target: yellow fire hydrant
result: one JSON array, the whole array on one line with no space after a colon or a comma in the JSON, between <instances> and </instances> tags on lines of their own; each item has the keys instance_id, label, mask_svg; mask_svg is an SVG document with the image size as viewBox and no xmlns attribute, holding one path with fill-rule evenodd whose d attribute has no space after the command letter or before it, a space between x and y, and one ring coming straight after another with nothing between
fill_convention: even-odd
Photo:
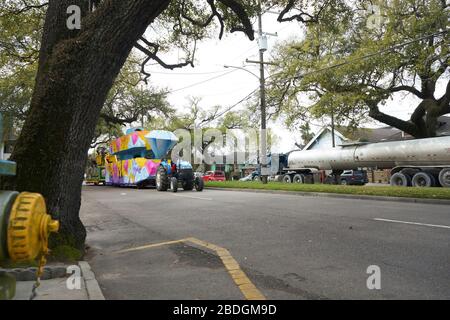
<instances>
[{"instance_id":1,"label":"yellow fire hydrant","mask_svg":"<svg viewBox=\"0 0 450 320\"><path fill-rule=\"evenodd\" d=\"M8 261L16 263L29 262L39 259L39 267L37 271L37 287L39 284L39 279L46 261L46 256L49 252L48 245L49 234L53 232L57 232L59 228L59 221L53 220L46 210L45 200L42 195L36 193L9 191L0 190L0 267ZM15 294L15 278L8 275L0 271L0 299L12 299ZM15 162L0 160L0 175L16 175L16 166ZM0 114L0 140L1 142L2 122Z\"/></svg>"}]
</instances>

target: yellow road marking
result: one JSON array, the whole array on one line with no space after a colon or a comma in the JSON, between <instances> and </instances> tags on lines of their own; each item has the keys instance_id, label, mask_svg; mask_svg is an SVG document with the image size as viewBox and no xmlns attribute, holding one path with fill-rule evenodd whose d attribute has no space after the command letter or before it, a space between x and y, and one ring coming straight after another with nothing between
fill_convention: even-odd
<instances>
[{"instance_id":1,"label":"yellow road marking","mask_svg":"<svg viewBox=\"0 0 450 320\"><path fill-rule=\"evenodd\" d=\"M233 258L228 250L219 246L191 237L183 239L152 244L132 248L119 251L115 253L122 253L142 250L164 246L173 244L190 242L197 245L207 248L216 252L234 282L247 300L266 300L265 296L261 293L242 270L237 261Z\"/></svg>"},{"instance_id":2,"label":"yellow road marking","mask_svg":"<svg viewBox=\"0 0 450 320\"><path fill-rule=\"evenodd\" d=\"M186 241L186 239L182 239L180 240L170 241L159 243L142 246L132 248L118 251L115 253L122 253L136 251L148 249L158 247L167 245L174 244Z\"/></svg>"}]
</instances>

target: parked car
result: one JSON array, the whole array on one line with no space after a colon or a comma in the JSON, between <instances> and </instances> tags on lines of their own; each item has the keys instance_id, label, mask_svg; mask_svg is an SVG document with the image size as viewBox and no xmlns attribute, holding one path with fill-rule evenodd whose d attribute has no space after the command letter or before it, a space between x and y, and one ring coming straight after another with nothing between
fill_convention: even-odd
<instances>
[{"instance_id":1,"label":"parked car","mask_svg":"<svg viewBox=\"0 0 450 320\"><path fill-rule=\"evenodd\" d=\"M223 171L207 171L203 176L203 181L207 182L208 181L226 181L225 174Z\"/></svg>"},{"instance_id":2,"label":"parked car","mask_svg":"<svg viewBox=\"0 0 450 320\"><path fill-rule=\"evenodd\" d=\"M258 172L257 171L253 171L253 172L246 176L238 180L241 181L258 181L260 180L260 176Z\"/></svg>"},{"instance_id":3,"label":"parked car","mask_svg":"<svg viewBox=\"0 0 450 320\"><path fill-rule=\"evenodd\" d=\"M339 181L341 185L364 185L369 182L368 181L367 172L364 170L345 170L340 176L340 181Z\"/></svg>"}]
</instances>

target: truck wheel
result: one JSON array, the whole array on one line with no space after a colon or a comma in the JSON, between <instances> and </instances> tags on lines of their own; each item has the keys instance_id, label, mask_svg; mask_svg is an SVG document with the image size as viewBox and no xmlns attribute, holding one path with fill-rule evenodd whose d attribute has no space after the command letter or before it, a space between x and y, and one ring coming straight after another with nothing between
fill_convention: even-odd
<instances>
[{"instance_id":1,"label":"truck wheel","mask_svg":"<svg viewBox=\"0 0 450 320\"><path fill-rule=\"evenodd\" d=\"M401 186L406 187L411 186L411 178L409 175L399 172L397 172L391 176L390 181L391 186Z\"/></svg>"},{"instance_id":2,"label":"truck wheel","mask_svg":"<svg viewBox=\"0 0 450 320\"><path fill-rule=\"evenodd\" d=\"M419 169L413 168L405 168L401 170L400 173L405 174L405 175L410 177L411 179L416 173L421 172Z\"/></svg>"},{"instance_id":3,"label":"truck wheel","mask_svg":"<svg viewBox=\"0 0 450 320\"><path fill-rule=\"evenodd\" d=\"M412 179L412 186L417 187L432 187L436 185L436 183L435 179L431 174L424 172L419 172L415 174Z\"/></svg>"},{"instance_id":4,"label":"truck wheel","mask_svg":"<svg viewBox=\"0 0 450 320\"><path fill-rule=\"evenodd\" d=\"M203 191L204 187L204 181L202 179L198 178L197 178L195 182L195 187L196 191L200 191L199 192Z\"/></svg>"},{"instance_id":5,"label":"truck wheel","mask_svg":"<svg viewBox=\"0 0 450 320\"><path fill-rule=\"evenodd\" d=\"M170 181L170 187L172 191L172 192L176 193L178 190L178 179L176 177L172 177Z\"/></svg>"},{"instance_id":6,"label":"truck wheel","mask_svg":"<svg viewBox=\"0 0 450 320\"><path fill-rule=\"evenodd\" d=\"M348 185L348 183L346 179L341 179L340 184L343 185Z\"/></svg>"},{"instance_id":7,"label":"truck wheel","mask_svg":"<svg viewBox=\"0 0 450 320\"><path fill-rule=\"evenodd\" d=\"M302 174L296 174L295 176L294 174L293 181L294 183L303 184L305 181L305 176Z\"/></svg>"},{"instance_id":8,"label":"truck wheel","mask_svg":"<svg viewBox=\"0 0 450 320\"><path fill-rule=\"evenodd\" d=\"M441 170L439 174L439 181L442 187L450 188L450 168L445 168Z\"/></svg>"},{"instance_id":9,"label":"truck wheel","mask_svg":"<svg viewBox=\"0 0 450 320\"><path fill-rule=\"evenodd\" d=\"M158 169L156 176L156 187L158 191L167 191L169 182L168 183L168 178L166 170L163 166L160 166Z\"/></svg>"},{"instance_id":10,"label":"truck wheel","mask_svg":"<svg viewBox=\"0 0 450 320\"><path fill-rule=\"evenodd\" d=\"M290 175L287 174L283 176L282 181L285 183L292 183L292 180Z\"/></svg>"}]
</instances>

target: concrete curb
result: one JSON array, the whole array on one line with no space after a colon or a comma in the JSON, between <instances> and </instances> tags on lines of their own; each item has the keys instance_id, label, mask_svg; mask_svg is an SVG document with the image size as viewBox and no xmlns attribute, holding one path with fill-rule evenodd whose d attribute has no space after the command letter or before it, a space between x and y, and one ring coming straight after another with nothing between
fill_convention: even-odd
<instances>
[{"instance_id":1,"label":"concrete curb","mask_svg":"<svg viewBox=\"0 0 450 320\"><path fill-rule=\"evenodd\" d=\"M207 189L213 190L232 191L238 191L258 193L266 193L286 195L308 196L313 197L343 198L346 199L367 200L384 201L398 202L413 203L434 204L443 205L450 205L450 200L440 199L429 199L398 197L377 196L344 194L330 193L306 192L296 191L274 190L251 189L239 188L229 188L209 187L204 188Z\"/></svg>"},{"instance_id":2,"label":"concrete curb","mask_svg":"<svg viewBox=\"0 0 450 320\"><path fill-rule=\"evenodd\" d=\"M105 298L95 277L88 262L84 261L79 261L78 264L81 270L82 275L85 282L85 287L88 295L88 299L91 300L105 300Z\"/></svg>"},{"instance_id":3,"label":"concrete curb","mask_svg":"<svg viewBox=\"0 0 450 320\"><path fill-rule=\"evenodd\" d=\"M37 267L29 267L27 268L18 268L8 269L0 268L0 273L5 273L15 277L17 281L33 281L36 279L36 275ZM67 266L54 266L45 266L44 271L41 277L41 280L47 280L66 277L67 276L66 272Z\"/></svg>"}]
</instances>

